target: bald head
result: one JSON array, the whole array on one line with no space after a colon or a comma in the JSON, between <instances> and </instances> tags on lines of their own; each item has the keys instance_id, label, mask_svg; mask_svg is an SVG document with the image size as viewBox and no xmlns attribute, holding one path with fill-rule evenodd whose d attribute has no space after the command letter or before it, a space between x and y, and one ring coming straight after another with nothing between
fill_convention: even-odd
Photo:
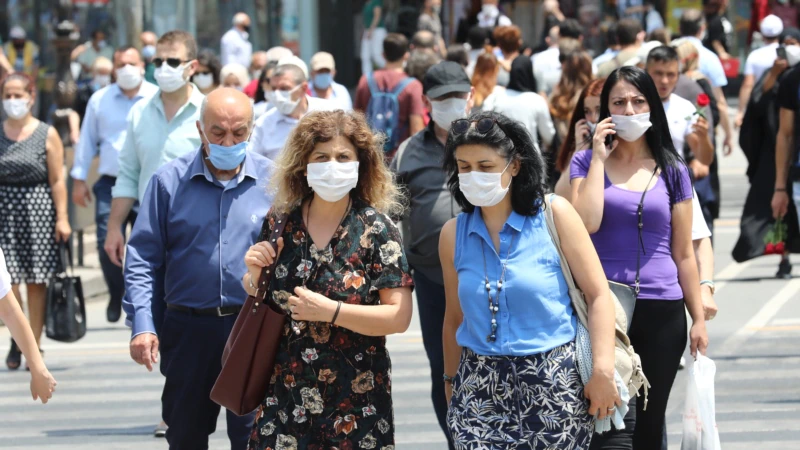
<instances>
[{"instance_id":1,"label":"bald head","mask_svg":"<svg viewBox=\"0 0 800 450\"><path fill-rule=\"evenodd\" d=\"M436 44L436 36L432 32L425 30L420 30L413 35L412 40L412 44L415 49L420 49L431 50L435 48Z\"/></svg>"},{"instance_id":2,"label":"bald head","mask_svg":"<svg viewBox=\"0 0 800 450\"><path fill-rule=\"evenodd\" d=\"M244 29L249 27L251 22L249 16L242 12L235 14L232 22L234 26L239 28Z\"/></svg>"},{"instance_id":3,"label":"bald head","mask_svg":"<svg viewBox=\"0 0 800 450\"><path fill-rule=\"evenodd\" d=\"M201 114L198 126L203 142L227 146L232 146L248 139L253 126L254 115L250 99L243 92L230 88L220 88L213 91L204 99L201 109Z\"/></svg>"},{"instance_id":4,"label":"bald head","mask_svg":"<svg viewBox=\"0 0 800 450\"><path fill-rule=\"evenodd\" d=\"M252 71L261 70L267 65L268 61L267 52L265 51L258 51L253 53L251 61L251 67L250 67Z\"/></svg>"},{"instance_id":5,"label":"bald head","mask_svg":"<svg viewBox=\"0 0 800 450\"><path fill-rule=\"evenodd\" d=\"M155 33L151 31L145 31L140 34L140 39L142 46L146 46L151 45L155 46L157 42L157 37Z\"/></svg>"}]
</instances>

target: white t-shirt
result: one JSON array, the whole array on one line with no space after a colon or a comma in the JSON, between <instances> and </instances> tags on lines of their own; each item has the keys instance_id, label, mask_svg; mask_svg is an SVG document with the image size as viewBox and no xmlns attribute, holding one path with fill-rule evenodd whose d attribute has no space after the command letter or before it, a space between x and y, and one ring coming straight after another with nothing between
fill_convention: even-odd
<instances>
[{"instance_id":1,"label":"white t-shirt","mask_svg":"<svg viewBox=\"0 0 800 450\"><path fill-rule=\"evenodd\" d=\"M546 99L534 92L523 92L507 89L503 94L491 94L482 107L484 111L493 111L503 114L512 119L521 122L527 129L537 143L537 135L546 146L551 144L555 134L555 129Z\"/></svg>"},{"instance_id":2,"label":"white t-shirt","mask_svg":"<svg viewBox=\"0 0 800 450\"><path fill-rule=\"evenodd\" d=\"M689 101L680 97L673 93L670 96L669 100L663 103L668 123L669 123L670 133L676 150L679 154L683 154L684 144L687 136L693 132L691 127L697 122L697 116L694 115L696 111L696 107Z\"/></svg>"},{"instance_id":3,"label":"white t-shirt","mask_svg":"<svg viewBox=\"0 0 800 450\"><path fill-rule=\"evenodd\" d=\"M753 75L757 82L763 74L773 66L777 58L777 49L779 45L778 43L774 43L755 50L747 57L744 70L744 76Z\"/></svg>"},{"instance_id":4,"label":"white t-shirt","mask_svg":"<svg viewBox=\"0 0 800 450\"><path fill-rule=\"evenodd\" d=\"M692 200L693 210L692 233L692 239L693 241L710 237L712 234L704 218L697 194L693 188L693 196Z\"/></svg>"},{"instance_id":5,"label":"white t-shirt","mask_svg":"<svg viewBox=\"0 0 800 450\"><path fill-rule=\"evenodd\" d=\"M6 296L11 289L11 280L9 272L8 272L4 256L1 248L0 251L0 299Z\"/></svg>"}]
</instances>

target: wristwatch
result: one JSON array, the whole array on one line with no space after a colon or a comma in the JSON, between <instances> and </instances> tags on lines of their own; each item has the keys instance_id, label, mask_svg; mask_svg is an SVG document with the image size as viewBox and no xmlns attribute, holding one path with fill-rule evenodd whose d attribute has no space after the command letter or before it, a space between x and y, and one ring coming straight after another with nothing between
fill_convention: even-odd
<instances>
[{"instance_id":1,"label":"wristwatch","mask_svg":"<svg viewBox=\"0 0 800 450\"><path fill-rule=\"evenodd\" d=\"M454 377L450 377L449 375L445 374L443 374L443 380L445 383L452 384L454 380Z\"/></svg>"},{"instance_id":2,"label":"wristwatch","mask_svg":"<svg viewBox=\"0 0 800 450\"><path fill-rule=\"evenodd\" d=\"M712 295L716 294L715 293L715 284L713 281L709 280L702 280L700 283L701 286L706 285L708 285L711 291Z\"/></svg>"}]
</instances>

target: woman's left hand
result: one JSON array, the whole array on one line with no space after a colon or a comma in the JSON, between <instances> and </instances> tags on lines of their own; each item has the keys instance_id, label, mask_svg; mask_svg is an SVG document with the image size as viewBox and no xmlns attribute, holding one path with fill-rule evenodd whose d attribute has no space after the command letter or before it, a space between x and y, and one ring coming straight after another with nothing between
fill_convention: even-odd
<instances>
[{"instance_id":1,"label":"woman's left hand","mask_svg":"<svg viewBox=\"0 0 800 450\"><path fill-rule=\"evenodd\" d=\"M622 404L616 385L614 377L614 370L609 371L594 371L584 390L584 396L590 401L589 414L601 420L612 414L616 408Z\"/></svg>"},{"instance_id":2,"label":"woman's left hand","mask_svg":"<svg viewBox=\"0 0 800 450\"><path fill-rule=\"evenodd\" d=\"M700 318L700 320L695 321L692 326L690 332L691 352L692 356L696 358L698 349L702 355L706 355L707 348L709 342L704 318Z\"/></svg>"},{"instance_id":3,"label":"woman's left hand","mask_svg":"<svg viewBox=\"0 0 800 450\"><path fill-rule=\"evenodd\" d=\"M67 242L71 234L71 228L69 224L68 220L64 219L57 220L55 229L56 239L57 242Z\"/></svg>"},{"instance_id":4,"label":"woman's left hand","mask_svg":"<svg viewBox=\"0 0 800 450\"><path fill-rule=\"evenodd\" d=\"M292 319L296 321L323 322L331 322L335 311L336 303L322 295L311 291L305 288L299 286L294 289L295 295L288 298L288 302Z\"/></svg>"}]
</instances>

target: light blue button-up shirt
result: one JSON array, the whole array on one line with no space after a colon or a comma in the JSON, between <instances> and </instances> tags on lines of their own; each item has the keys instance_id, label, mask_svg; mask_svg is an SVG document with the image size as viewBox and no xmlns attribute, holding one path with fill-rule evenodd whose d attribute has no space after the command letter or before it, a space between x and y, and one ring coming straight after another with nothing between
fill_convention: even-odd
<instances>
[{"instance_id":1,"label":"light blue button-up shirt","mask_svg":"<svg viewBox=\"0 0 800 450\"><path fill-rule=\"evenodd\" d=\"M281 114L275 107L267 112L256 121L250 142L250 150L251 150L274 161L278 158L290 133L298 124L300 120ZM307 96L308 104L308 112L339 109L337 105L329 100L312 97Z\"/></svg>"},{"instance_id":2,"label":"light blue button-up shirt","mask_svg":"<svg viewBox=\"0 0 800 450\"><path fill-rule=\"evenodd\" d=\"M457 217L457 230L454 265L458 275L458 295L463 314L463 321L456 333L457 343L481 355L504 356L527 356L542 353L576 339L577 325L567 286L560 265L560 257L547 229L543 210L533 216L524 216L513 211L499 233L500 251L496 252L479 207L471 213L463 213ZM499 305L495 318L497 325L496 342L486 342L491 331L492 314L487 306L489 302L485 286L487 278L490 284L492 300ZM498 280L503 280L503 286L498 295Z\"/></svg>"},{"instance_id":3,"label":"light blue button-up shirt","mask_svg":"<svg viewBox=\"0 0 800 450\"><path fill-rule=\"evenodd\" d=\"M200 309L242 305L247 296L240 281L247 271L243 258L247 250L257 239L272 200L267 190L272 170L272 163L261 156L248 152L238 176L224 185L212 175L205 163L202 149L195 149L160 168L149 182L127 249L125 269L126 298L123 304L127 317L132 317L132 335L155 332L152 315L153 292L157 271L163 273L164 300L168 304Z\"/></svg>"},{"instance_id":4,"label":"light blue button-up shirt","mask_svg":"<svg viewBox=\"0 0 800 450\"><path fill-rule=\"evenodd\" d=\"M714 87L723 87L728 84L724 69L719 58L715 53L704 46L701 40L695 37L685 37L685 39L692 43L698 50L699 59L698 64L698 70L709 79Z\"/></svg>"},{"instance_id":5,"label":"light blue button-up shirt","mask_svg":"<svg viewBox=\"0 0 800 450\"><path fill-rule=\"evenodd\" d=\"M110 85L94 93L89 101L81 128L80 139L75 150L75 159L70 175L77 180L86 180L93 158L99 154L99 162L98 173L116 178L118 174L118 162L119 154L125 142L128 129L128 116L134 105L143 100L147 100L158 92L158 87L144 80L134 98L127 97L117 84Z\"/></svg>"},{"instance_id":6,"label":"light blue button-up shirt","mask_svg":"<svg viewBox=\"0 0 800 450\"><path fill-rule=\"evenodd\" d=\"M128 120L128 130L125 142L119 155L119 172L112 194L114 198L132 198L142 200L150 178L162 165L199 147L201 140L195 123L200 117L200 110L204 97L197 87L193 86L192 93L188 101L168 123L160 94L155 95L149 100L138 103L132 108Z\"/></svg>"}]
</instances>

